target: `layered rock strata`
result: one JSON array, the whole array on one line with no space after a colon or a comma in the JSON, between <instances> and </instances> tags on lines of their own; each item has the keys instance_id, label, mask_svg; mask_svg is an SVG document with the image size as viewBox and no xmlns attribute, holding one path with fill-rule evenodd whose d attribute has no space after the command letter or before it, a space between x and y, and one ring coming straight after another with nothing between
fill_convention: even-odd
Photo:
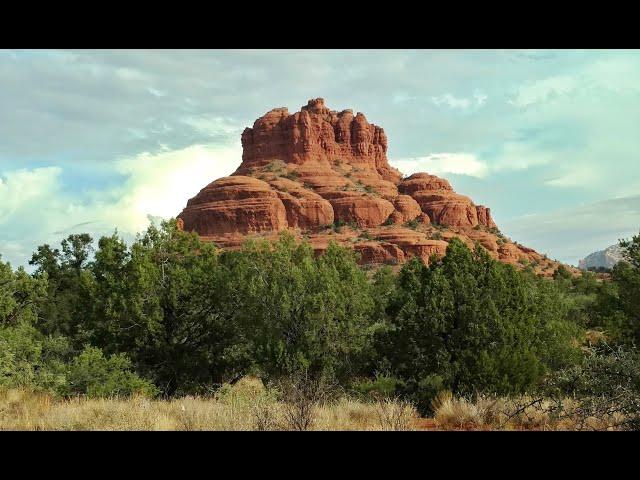
<instances>
[{"instance_id":1,"label":"layered rock strata","mask_svg":"<svg viewBox=\"0 0 640 480\"><path fill-rule=\"evenodd\" d=\"M558 264L532 250L514 243L500 234L488 208L474 203L469 197L456 193L447 180L425 173L417 173L405 178L387 162L388 140L382 128L368 122L364 114L350 110L334 111L326 107L322 98L311 99L299 112L291 114L286 108L272 109L242 133L242 163L231 176L217 179L202 189L178 216L179 223L186 231L193 231L224 248L238 248L249 235L273 238L286 229L309 241L318 254L326 249L331 240L350 247L360 253L360 261L365 264L400 264L414 256L428 262L433 255L443 256L450 238L459 237L471 247L479 243L496 259L519 266L532 265L537 273L551 275Z\"/></svg>"}]
</instances>

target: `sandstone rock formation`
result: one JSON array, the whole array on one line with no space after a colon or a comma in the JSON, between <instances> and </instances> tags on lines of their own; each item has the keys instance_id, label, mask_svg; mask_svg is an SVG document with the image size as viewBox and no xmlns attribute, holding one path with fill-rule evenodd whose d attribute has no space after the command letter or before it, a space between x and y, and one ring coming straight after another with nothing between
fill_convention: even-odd
<instances>
[{"instance_id":1,"label":"sandstone rock formation","mask_svg":"<svg viewBox=\"0 0 640 480\"><path fill-rule=\"evenodd\" d=\"M538 273L551 275L557 265L530 249L515 244L500 234L487 207L475 204L470 198L455 192L447 180L425 173L416 173L404 179L399 171L389 165L387 157L387 138L382 128L368 122L364 114L345 110L338 112L326 107L322 98L311 99L299 112L290 114L286 108L272 109L242 133L242 164L231 176L215 180L190 199L178 219L183 229L193 231L224 248L237 248L248 235L275 238L282 230L290 230L300 238L306 238L318 253L324 251L331 240L349 246L359 253L363 264L399 264L416 255L428 263L432 255L443 256L450 238L459 237L471 247L478 243L487 249L494 258L517 265L532 264Z\"/></svg>"}]
</instances>

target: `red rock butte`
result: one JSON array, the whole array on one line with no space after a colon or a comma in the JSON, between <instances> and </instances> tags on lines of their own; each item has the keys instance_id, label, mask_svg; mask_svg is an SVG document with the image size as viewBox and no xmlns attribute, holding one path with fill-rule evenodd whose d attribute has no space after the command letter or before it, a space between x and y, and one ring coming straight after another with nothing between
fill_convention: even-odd
<instances>
[{"instance_id":1,"label":"red rock butte","mask_svg":"<svg viewBox=\"0 0 640 480\"><path fill-rule=\"evenodd\" d=\"M470 198L455 192L447 180L423 172L405 177L388 163L387 154L388 140L382 128L368 122L364 114L345 110L339 112L328 109L321 98L311 100L296 113L290 114L287 108L273 109L255 121L252 128L246 128L242 134L242 164L231 176L218 179L209 184L190 200L178 217L179 226L187 231L196 231L205 241L212 241L222 248L237 248L249 237L276 238L279 232L289 230L297 237L309 241L317 253L322 253L332 241L357 250L362 264L400 264L415 255L428 262L432 255L443 256L449 240L457 236L472 247L479 242L496 259L519 266L532 265L538 274L551 275L558 264L532 250L511 241L499 232L487 207L475 204Z\"/></svg>"}]
</instances>

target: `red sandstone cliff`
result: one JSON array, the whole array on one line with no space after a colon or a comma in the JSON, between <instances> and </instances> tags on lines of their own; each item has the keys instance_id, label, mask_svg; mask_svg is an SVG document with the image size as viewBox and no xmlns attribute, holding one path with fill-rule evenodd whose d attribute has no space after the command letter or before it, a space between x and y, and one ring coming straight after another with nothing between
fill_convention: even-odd
<instances>
[{"instance_id":1,"label":"red sandstone cliff","mask_svg":"<svg viewBox=\"0 0 640 480\"><path fill-rule=\"evenodd\" d=\"M447 180L425 173L417 173L403 179L399 171L387 164L387 138L382 128L368 122L362 113L353 114L352 110L334 111L326 107L322 98L310 100L299 112L290 115L286 108L273 109L242 132L243 162L232 176L214 180L189 201L178 219L185 230L197 232L206 239L228 248L238 247L249 234L271 237L284 230L292 230L296 235L307 238L318 252L324 251L331 240L351 247L360 253L362 263L402 263L414 255L428 261L431 255L443 255L450 238L459 237L472 247L477 241L486 248L494 258L518 265L532 263L540 274L551 274L557 264L531 250L511 242L499 233L487 207L477 205L469 198L454 192Z\"/></svg>"}]
</instances>

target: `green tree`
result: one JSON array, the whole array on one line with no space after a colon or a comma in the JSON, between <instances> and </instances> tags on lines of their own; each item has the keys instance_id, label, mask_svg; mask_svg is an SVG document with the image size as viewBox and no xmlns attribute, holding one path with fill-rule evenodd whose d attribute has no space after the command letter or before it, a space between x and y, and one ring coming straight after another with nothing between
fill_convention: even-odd
<instances>
[{"instance_id":1,"label":"green tree","mask_svg":"<svg viewBox=\"0 0 640 480\"><path fill-rule=\"evenodd\" d=\"M331 243L323 255L316 257L308 243L297 244L292 236L283 234L277 243L250 242L239 252L224 252L220 261L230 272L232 295L232 304L236 305L234 318L250 341L257 368L270 379L305 371L313 377L325 377L342 381L356 369L361 355L373 333L371 286L365 274L358 266L354 252Z\"/></svg>"},{"instance_id":2,"label":"green tree","mask_svg":"<svg viewBox=\"0 0 640 480\"><path fill-rule=\"evenodd\" d=\"M93 251L92 238L87 234L74 234L69 236L61 242L62 250L53 249L47 244L38 247L29 263L35 267L34 278L47 280L47 302L41 307L41 320L39 327L42 332L49 334L67 336L73 343L78 350L87 341L89 333L86 329L87 312L90 312L93 301L93 277L90 269L91 265L89 260Z\"/></svg>"},{"instance_id":3,"label":"green tree","mask_svg":"<svg viewBox=\"0 0 640 480\"><path fill-rule=\"evenodd\" d=\"M25 272L21 266L15 273L9 264L3 262L0 256L0 325L15 325L25 322L31 324L36 322L38 318L38 308L45 302L46 298L47 283L46 279L33 278Z\"/></svg>"},{"instance_id":4,"label":"green tree","mask_svg":"<svg viewBox=\"0 0 640 480\"><path fill-rule=\"evenodd\" d=\"M604 283L599 293L595 309L597 316L597 323L604 328L613 343L632 345L640 345L640 235L635 235L630 240L621 240L620 245L624 250L624 261L618 263L612 270L612 281Z\"/></svg>"},{"instance_id":5,"label":"green tree","mask_svg":"<svg viewBox=\"0 0 640 480\"><path fill-rule=\"evenodd\" d=\"M398 288L387 309L389 329L377 339L382 359L406 385L407 392L415 396L424 412L428 409L430 399L440 388L448 388L459 394L482 392L500 394L521 393L535 386L547 371L571 361L577 354L570 341L578 334L575 325L566 320L567 307L554 284L491 259L480 245L473 252L461 241L454 239L449 244L446 255L441 261L432 261L429 267L415 258L403 267L398 278Z\"/></svg>"},{"instance_id":6,"label":"green tree","mask_svg":"<svg viewBox=\"0 0 640 480\"><path fill-rule=\"evenodd\" d=\"M61 337L49 337L42 334L36 327L39 323L40 311L47 301L47 278L33 278L21 268L14 272L9 264L0 261L0 387L34 387L53 390L65 382L63 361L69 350L67 340Z\"/></svg>"},{"instance_id":7,"label":"green tree","mask_svg":"<svg viewBox=\"0 0 640 480\"><path fill-rule=\"evenodd\" d=\"M238 330L230 317L235 306L228 296L231 281L227 271L219 266L217 250L213 244L201 242L196 234L180 231L175 221L162 223L160 228L152 226L127 249L123 241L114 235L100 239L92 268L96 292L90 320L92 343L103 348L107 354L124 353L129 355L137 371L149 378L167 395L192 392L235 378L245 371L248 362Z\"/></svg>"}]
</instances>

